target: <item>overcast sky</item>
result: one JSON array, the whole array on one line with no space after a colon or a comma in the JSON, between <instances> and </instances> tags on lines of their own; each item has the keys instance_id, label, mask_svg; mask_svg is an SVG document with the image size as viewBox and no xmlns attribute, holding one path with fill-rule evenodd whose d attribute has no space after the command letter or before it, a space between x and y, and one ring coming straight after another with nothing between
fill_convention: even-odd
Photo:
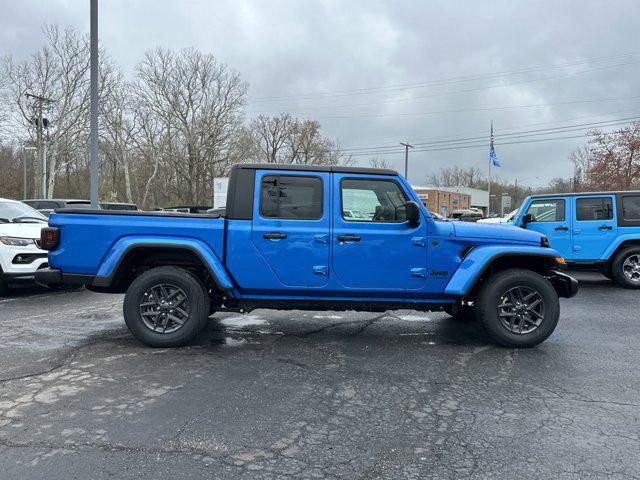
<instances>
[{"instance_id":1,"label":"overcast sky","mask_svg":"<svg viewBox=\"0 0 640 480\"><path fill-rule=\"evenodd\" d=\"M501 134L544 129L640 116L640 46L638 31L640 1L495 1L267 0L102 0L100 7L100 40L110 55L130 75L145 51L158 45L174 49L193 47L210 53L239 72L251 87L248 113L289 111L299 117L320 119L326 134L337 139L344 148L377 147L369 151L354 151L359 164L367 164L375 151L395 168L402 169L404 154L388 147L405 140L418 144L410 156L409 177L414 184L424 183L425 175L447 165L488 167L487 147L425 151L429 149L459 146L458 138L489 137L490 120L494 121L497 153L503 165L495 174L507 179L539 176L523 183L538 186L557 176L570 177L572 169L566 154L585 142L582 138L536 141L550 137L582 135L580 130L525 137L499 138ZM9 54L20 60L42 46L41 26L48 21L88 31L89 0L1 0L0 31L0 55ZM504 145L527 139L527 143Z\"/></svg>"}]
</instances>

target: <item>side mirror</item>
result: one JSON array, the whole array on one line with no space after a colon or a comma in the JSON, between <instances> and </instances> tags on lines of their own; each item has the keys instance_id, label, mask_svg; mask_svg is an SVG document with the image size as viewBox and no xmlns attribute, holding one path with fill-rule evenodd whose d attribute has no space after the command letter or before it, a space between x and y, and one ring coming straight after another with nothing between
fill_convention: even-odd
<instances>
[{"instance_id":1,"label":"side mirror","mask_svg":"<svg viewBox=\"0 0 640 480\"><path fill-rule=\"evenodd\" d=\"M410 201L405 204L406 215L406 219L409 221L409 225L413 228L417 227L420 223L420 208L418 204L414 201Z\"/></svg>"},{"instance_id":2,"label":"side mirror","mask_svg":"<svg viewBox=\"0 0 640 480\"><path fill-rule=\"evenodd\" d=\"M522 218L522 228L524 228L526 229L527 224L533 222L533 218L532 214L525 214Z\"/></svg>"}]
</instances>

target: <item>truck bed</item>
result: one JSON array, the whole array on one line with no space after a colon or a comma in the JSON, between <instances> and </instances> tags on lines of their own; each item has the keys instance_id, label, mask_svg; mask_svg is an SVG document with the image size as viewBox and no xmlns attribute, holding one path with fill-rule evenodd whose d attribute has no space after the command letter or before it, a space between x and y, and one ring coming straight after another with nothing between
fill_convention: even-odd
<instances>
[{"instance_id":1,"label":"truck bed","mask_svg":"<svg viewBox=\"0 0 640 480\"><path fill-rule=\"evenodd\" d=\"M223 253L225 220L217 215L183 214L172 212L155 212L60 209L50 215L49 226L60 229L60 235L64 240L59 249L49 253L50 266L81 274L96 275L111 252L126 244L127 237L144 237L151 244L171 240L182 242L194 241L205 244L218 259L222 259Z\"/></svg>"}]
</instances>

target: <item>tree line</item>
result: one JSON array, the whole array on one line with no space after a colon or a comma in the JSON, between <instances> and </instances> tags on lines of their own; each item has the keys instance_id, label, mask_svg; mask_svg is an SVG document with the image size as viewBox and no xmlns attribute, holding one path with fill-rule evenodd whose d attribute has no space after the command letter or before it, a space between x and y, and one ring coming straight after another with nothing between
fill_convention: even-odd
<instances>
[{"instance_id":1,"label":"tree line","mask_svg":"<svg viewBox=\"0 0 640 480\"><path fill-rule=\"evenodd\" d=\"M157 48L145 53L129 79L105 51L100 51L99 82L99 135L101 200L136 203L145 209L173 204L211 204L213 178L228 175L231 165L241 162L311 164L350 163L350 158L342 152L337 142L325 136L318 121L295 118L286 113L272 116L261 115L248 121L245 112L249 87L239 72L220 62L211 54L192 49L172 50ZM22 198L22 163L25 158L28 172L27 197L66 197L87 198L89 194L89 39L72 28L62 29L53 24L43 28L46 45L22 62L9 56L0 60L0 172L0 196ZM39 107L43 109L43 147L37 140ZM46 150L46 162L42 162L41 152Z\"/></svg>"}]
</instances>

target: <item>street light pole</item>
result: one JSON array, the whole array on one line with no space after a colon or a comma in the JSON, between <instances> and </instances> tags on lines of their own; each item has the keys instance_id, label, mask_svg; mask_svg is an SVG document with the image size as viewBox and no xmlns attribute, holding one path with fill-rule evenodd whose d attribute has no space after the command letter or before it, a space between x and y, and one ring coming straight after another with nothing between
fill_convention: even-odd
<instances>
[{"instance_id":1,"label":"street light pole","mask_svg":"<svg viewBox=\"0 0 640 480\"><path fill-rule=\"evenodd\" d=\"M98 150L98 0L90 0L90 197L92 208L98 208L99 200L99 172L98 167L99 163Z\"/></svg>"},{"instance_id":2,"label":"street light pole","mask_svg":"<svg viewBox=\"0 0 640 480\"><path fill-rule=\"evenodd\" d=\"M405 147L405 158L404 175L407 180L408 180L408 154L409 148L413 148L415 147L407 142L400 142L400 146L401 145Z\"/></svg>"}]
</instances>

